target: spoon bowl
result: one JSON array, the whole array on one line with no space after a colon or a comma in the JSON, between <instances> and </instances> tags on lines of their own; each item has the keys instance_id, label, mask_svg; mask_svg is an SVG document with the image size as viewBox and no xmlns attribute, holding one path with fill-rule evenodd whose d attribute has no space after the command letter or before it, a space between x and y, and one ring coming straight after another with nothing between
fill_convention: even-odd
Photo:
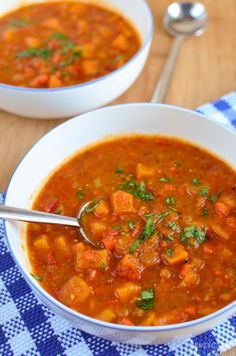
<instances>
[{"instance_id":1,"label":"spoon bowl","mask_svg":"<svg viewBox=\"0 0 236 356\"><path fill-rule=\"evenodd\" d=\"M207 13L204 5L198 2L194 3L187 3L189 2L184 3L174 2L168 8L165 15L164 20L164 27L171 35L176 36L199 36L204 32L207 25Z\"/></svg>"},{"instance_id":2,"label":"spoon bowl","mask_svg":"<svg viewBox=\"0 0 236 356\"><path fill-rule=\"evenodd\" d=\"M92 212L91 207L92 205L94 209L94 205L99 201L97 200L93 201L89 201L83 205L80 209L76 217L70 217L62 215L47 213L33 210L17 208L9 206L0 205L0 218L6 220L12 220L28 222L50 224L55 224L67 226L71 226L77 228L80 235L85 242L90 245L97 248L102 248L91 240L86 232L83 227L83 219L84 213Z\"/></svg>"}]
</instances>

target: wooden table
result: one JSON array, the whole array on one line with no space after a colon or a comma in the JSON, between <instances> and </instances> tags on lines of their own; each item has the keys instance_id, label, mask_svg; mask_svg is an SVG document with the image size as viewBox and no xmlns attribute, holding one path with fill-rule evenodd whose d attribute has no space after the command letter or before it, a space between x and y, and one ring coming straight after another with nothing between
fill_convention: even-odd
<instances>
[{"instance_id":1,"label":"wooden table","mask_svg":"<svg viewBox=\"0 0 236 356\"><path fill-rule=\"evenodd\" d=\"M194 108L206 102L211 101L235 89L236 75L236 0L202 0L209 12L209 25L205 34L201 37L187 40L184 44L167 98L166 102L190 108ZM31 146L35 142L45 133L63 121L59 120L36 120L21 118L0 111L0 131L1 135L0 148L1 167L0 172L0 190L4 190L11 175L19 161ZM149 101L155 84L162 69L172 44L173 40L162 28L162 17L167 6L172 0L148 0L153 11L155 24L155 36L150 56L144 71L132 88L116 101L116 103L125 103L139 101ZM229 356L236 355L236 348L225 354Z\"/></svg>"}]
</instances>

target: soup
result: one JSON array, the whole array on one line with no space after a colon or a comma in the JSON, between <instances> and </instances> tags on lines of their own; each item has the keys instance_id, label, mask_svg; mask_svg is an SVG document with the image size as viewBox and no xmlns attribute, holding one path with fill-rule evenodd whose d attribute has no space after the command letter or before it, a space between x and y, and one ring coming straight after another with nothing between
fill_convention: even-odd
<instances>
[{"instance_id":1,"label":"soup","mask_svg":"<svg viewBox=\"0 0 236 356\"><path fill-rule=\"evenodd\" d=\"M102 245L102 249L95 249L81 241L76 228L38 224L29 224L27 234L28 253L33 275L46 291L64 304L75 310L92 317L117 324L151 326L185 322L210 314L235 300L236 294L236 172L225 163L211 154L189 143L172 138L153 136L128 136L103 142L78 153L54 172L40 192L33 205L34 209L59 214L75 216L82 205L91 200L93 201L85 211L83 217L83 224L89 236Z\"/></svg>"},{"instance_id":2,"label":"soup","mask_svg":"<svg viewBox=\"0 0 236 356\"><path fill-rule=\"evenodd\" d=\"M55 88L69 86L87 82L108 74L119 68L132 58L140 48L141 42L135 28L125 19L121 15L110 10L93 4L70 1L49 2L23 7L0 18L0 82L7 84L23 87L38 88Z\"/></svg>"}]
</instances>

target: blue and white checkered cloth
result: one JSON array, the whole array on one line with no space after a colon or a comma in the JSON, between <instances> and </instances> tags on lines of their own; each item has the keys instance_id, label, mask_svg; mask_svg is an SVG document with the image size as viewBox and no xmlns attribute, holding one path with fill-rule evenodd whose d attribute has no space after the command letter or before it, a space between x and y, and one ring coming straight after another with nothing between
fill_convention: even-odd
<instances>
[{"instance_id":1,"label":"blue and white checkered cloth","mask_svg":"<svg viewBox=\"0 0 236 356\"><path fill-rule=\"evenodd\" d=\"M46 307L38 301L22 277L10 254L6 244L4 227L0 221L0 355L4 356L15 355L37 355L54 356L58 355L81 356L91 356L95 355L100 356L130 356L167 355L171 356L200 355L216 355L236 345L236 315L235 315L210 331L196 337L183 341L180 345L173 344L145 346L133 346L125 344L120 344L112 342L89 335L72 326L69 322L54 314ZM215 102L201 106L198 110L208 116L212 117L216 120L227 126L236 128L236 91L223 97ZM3 204L4 196L0 196L0 200Z\"/></svg>"}]
</instances>

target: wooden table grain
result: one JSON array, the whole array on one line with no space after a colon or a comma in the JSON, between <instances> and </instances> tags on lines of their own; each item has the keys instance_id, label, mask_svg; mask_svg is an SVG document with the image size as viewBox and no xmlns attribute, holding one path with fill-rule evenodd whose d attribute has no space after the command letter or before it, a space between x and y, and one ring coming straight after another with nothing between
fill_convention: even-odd
<instances>
[{"instance_id":1,"label":"wooden table grain","mask_svg":"<svg viewBox=\"0 0 236 356\"><path fill-rule=\"evenodd\" d=\"M211 101L235 89L236 81L236 0L202 0L209 12L209 23L206 32L203 36L186 40L181 51L166 102L170 104L174 104L188 108L194 108L206 102ZM0 161L1 165L0 174L0 190L4 190L15 168L28 149L45 133L62 122L62 120L36 120L19 117L0 111ZM147 0L153 12L155 24L155 34L150 56L143 72L134 85L125 94L115 101L115 103L124 103L150 100L156 82L159 76L171 47L173 40L162 28L162 17L167 6L172 0ZM232 349L223 355L236 356L236 349Z\"/></svg>"}]
</instances>

